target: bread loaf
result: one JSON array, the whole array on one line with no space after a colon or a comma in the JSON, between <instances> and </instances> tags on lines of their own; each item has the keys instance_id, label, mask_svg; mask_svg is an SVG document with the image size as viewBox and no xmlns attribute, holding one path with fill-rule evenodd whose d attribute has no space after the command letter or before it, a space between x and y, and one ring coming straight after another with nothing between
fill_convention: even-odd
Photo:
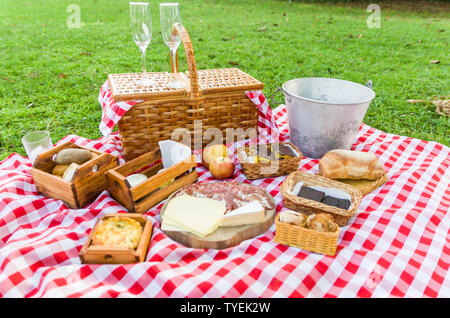
<instances>
[{"instance_id":1,"label":"bread loaf","mask_svg":"<svg viewBox=\"0 0 450 318\"><path fill-rule=\"evenodd\" d=\"M319 160L319 175L332 179L361 179L376 180L383 176L386 173L382 164L374 154L366 152L336 149L328 152Z\"/></svg>"},{"instance_id":2,"label":"bread loaf","mask_svg":"<svg viewBox=\"0 0 450 318\"><path fill-rule=\"evenodd\" d=\"M310 215L307 219L307 227L310 229L315 230L321 232L334 232L338 229L338 225L334 222L334 218L330 215L326 213L317 213L319 214L314 214Z\"/></svg>"},{"instance_id":3,"label":"bread loaf","mask_svg":"<svg viewBox=\"0 0 450 318\"><path fill-rule=\"evenodd\" d=\"M52 174L58 176L62 177L63 176L65 171L69 166L70 165L55 165L53 169L52 170Z\"/></svg>"},{"instance_id":4,"label":"bread loaf","mask_svg":"<svg viewBox=\"0 0 450 318\"><path fill-rule=\"evenodd\" d=\"M289 210L288 210L281 212L279 216L279 221L283 223L288 223L290 224L304 227L306 224L306 216L302 213L297 212Z\"/></svg>"}]
</instances>

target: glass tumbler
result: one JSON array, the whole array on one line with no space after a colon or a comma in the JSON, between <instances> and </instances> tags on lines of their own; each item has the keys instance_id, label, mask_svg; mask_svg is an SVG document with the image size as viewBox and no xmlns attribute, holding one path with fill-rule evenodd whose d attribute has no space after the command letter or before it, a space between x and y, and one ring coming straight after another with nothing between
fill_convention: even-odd
<instances>
[{"instance_id":1,"label":"glass tumbler","mask_svg":"<svg viewBox=\"0 0 450 318\"><path fill-rule=\"evenodd\" d=\"M22 142L26 152L32 164L33 164L39 154L43 152L52 148L53 147L49 132L47 131L34 131L36 132L31 132L27 134L22 138Z\"/></svg>"}]
</instances>

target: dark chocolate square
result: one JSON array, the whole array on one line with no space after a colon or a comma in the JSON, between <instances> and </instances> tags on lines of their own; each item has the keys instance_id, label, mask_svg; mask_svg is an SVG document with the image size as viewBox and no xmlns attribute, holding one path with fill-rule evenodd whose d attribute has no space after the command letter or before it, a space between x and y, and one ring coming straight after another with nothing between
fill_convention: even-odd
<instances>
[{"instance_id":1,"label":"dark chocolate square","mask_svg":"<svg viewBox=\"0 0 450 318\"><path fill-rule=\"evenodd\" d=\"M297 196L312 200L320 202L323 200L324 196L324 192L319 191L306 186L302 186Z\"/></svg>"},{"instance_id":2,"label":"dark chocolate square","mask_svg":"<svg viewBox=\"0 0 450 318\"><path fill-rule=\"evenodd\" d=\"M337 207L346 210L350 207L351 201L350 201L346 199L341 199L326 195L323 200L322 203L327 204L327 205Z\"/></svg>"}]
</instances>

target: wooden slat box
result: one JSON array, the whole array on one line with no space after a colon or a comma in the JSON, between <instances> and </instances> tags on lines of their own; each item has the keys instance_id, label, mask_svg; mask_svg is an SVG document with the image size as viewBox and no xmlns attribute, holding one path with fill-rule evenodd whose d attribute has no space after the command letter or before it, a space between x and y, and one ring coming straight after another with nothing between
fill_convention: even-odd
<instances>
[{"instance_id":1,"label":"wooden slat box","mask_svg":"<svg viewBox=\"0 0 450 318\"><path fill-rule=\"evenodd\" d=\"M31 173L38 192L43 195L51 198L63 200L67 206L73 209L78 209L83 207L94 200L103 190L107 189L107 183L105 175L107 170L117 167L119 163L118 158L110 154L101 152L96 150L80 146L70 142L66 142L47 151L40 154L35 161L31 169ZM98 155L97 156L82 164L75 173L71 182L67 182L60 177L56 176L51 173L54 166L56 165L53 158L58 152L67 148L77 148L86 149Z\"/></svg>"},{"instance_id":2,"label":"wooden slat box","mask_svg":"<svg viewBox=\"0 0 450 318\"><path fill-rule=\"evenodd\" d=\"M163 167L161 160L161 152L158 147L158 151L149 152L107 172L106 175L111 196L131 212L138 213L145 213L153 206L166 198L172 193L186 185L194 182L198 180L198 173L195 168L196 166L196 159L194 154L189 158L170 167L162 172L158 173ZM126 177L137 172L144 174L149 178L135 187L131 187Z\"/></svg>"},{"instance_id":3,"label":"wooden slat box","mask_svg":"<svg viewBox=\"0 0 450 318\"><path fill-rule=\"evenodd\" d=\"M209 128L219 129L225 139L228 129L241 129L249 134L248 128L253 128L256 135L259 112L257 106L246 96L245 91L260 90L264 87L263 83L236 68L228 68L204 70L197 70L192 44L189 35L183 26L181 37L187 58L188 70L187 74L180 73L181 79L185 81L187 85L184 89L170 89L166 85L172 78L170 73L147 73L157 84L147 88L140 87L135 84L143 74L111 74L107 77L112 96L117 101L123 101L144 100L135 105L122 116L118 123L118 131L122 142L125 159L130 160L150 151L154 151L158 145L158 141L170 139L177 141L172 135L176 129L183 129L190 139L191 149L196 150L213 141L203 134ZM242 134L237 140L250 138Z\"/></svg>"},{"instance_id":4,"label":"wooden slat box","mask_svg":"<svg viewBox=\"0 0 450 318\"><path fill-rule=\"evenodd\" d=\"M80 259L83 264L122 264L135 263L144 261L148 248L152 233L152 224L151 220L140 214L124 213L117 213L113 214L106 214L101 220L97 220L79 254ZM98 225L104 220L115 216L132 218L138 221L143 226L143 231L140 240L136 249L121 247L114 247L98 246L92 245L92 237L96 230Z\"/></svg>"}]
</instances>

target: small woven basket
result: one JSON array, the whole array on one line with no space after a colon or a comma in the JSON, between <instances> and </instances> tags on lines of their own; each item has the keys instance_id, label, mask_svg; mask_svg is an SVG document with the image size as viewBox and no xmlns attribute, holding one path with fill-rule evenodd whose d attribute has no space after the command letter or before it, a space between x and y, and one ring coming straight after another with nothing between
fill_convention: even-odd
<instances>
[{"instance_id":1,"label":"small woven basket","mask_svg":"<svg viewBox=\"0 0 450 318\"><path fill-rule=\"evenodd\" d=\"M248 153L250 147L256 147L256 145L247 146L243 146L237 149L237 157L244 173L248 179L257 179L262 178L275 177L289 174L298 170L299 165L301 160L303 156L301 152L296 146L291 143L286 142L285 142L279 144L283 144L288 145L294 149L299 155L298 157L284 159L261 163L251 163L246 160L242 152Z\"/></svg>"},{"instance_id":2,"label":"small woven basket","mask_svg":"<svg viewBox=\"0 0 450 318\"><path fill-rule=\"evenodd\" d=\"M281 192L284 198L284 205L292 210L309 213L327 213L333 216L336 223L340 226L345 226L350 218L355 214L362 198L362 192L351 186L325 177L304 172L297 171L290 174L286 179L281 186ZM323 203L299 197L291 193L296 183L301 181L307 186L315 185L343 190L349 194L351 198L351 203L349 209L347 210L327 205Z\"/></svg>"},{"instance_id":3,"label":"small woven basket","mask_svg":"<svg viewBox=\"0 0 450 318\"><path fill-rule=\"evenodd\" d=\"M276 230L274 241L281 244L297 247L314 252L327 255L334 256L336 252L338 239L340 231L340 227L337 227L335 232L321 232L292 224L280 222L278 213L275 220Z\"/></svg>"}]
</instances>

